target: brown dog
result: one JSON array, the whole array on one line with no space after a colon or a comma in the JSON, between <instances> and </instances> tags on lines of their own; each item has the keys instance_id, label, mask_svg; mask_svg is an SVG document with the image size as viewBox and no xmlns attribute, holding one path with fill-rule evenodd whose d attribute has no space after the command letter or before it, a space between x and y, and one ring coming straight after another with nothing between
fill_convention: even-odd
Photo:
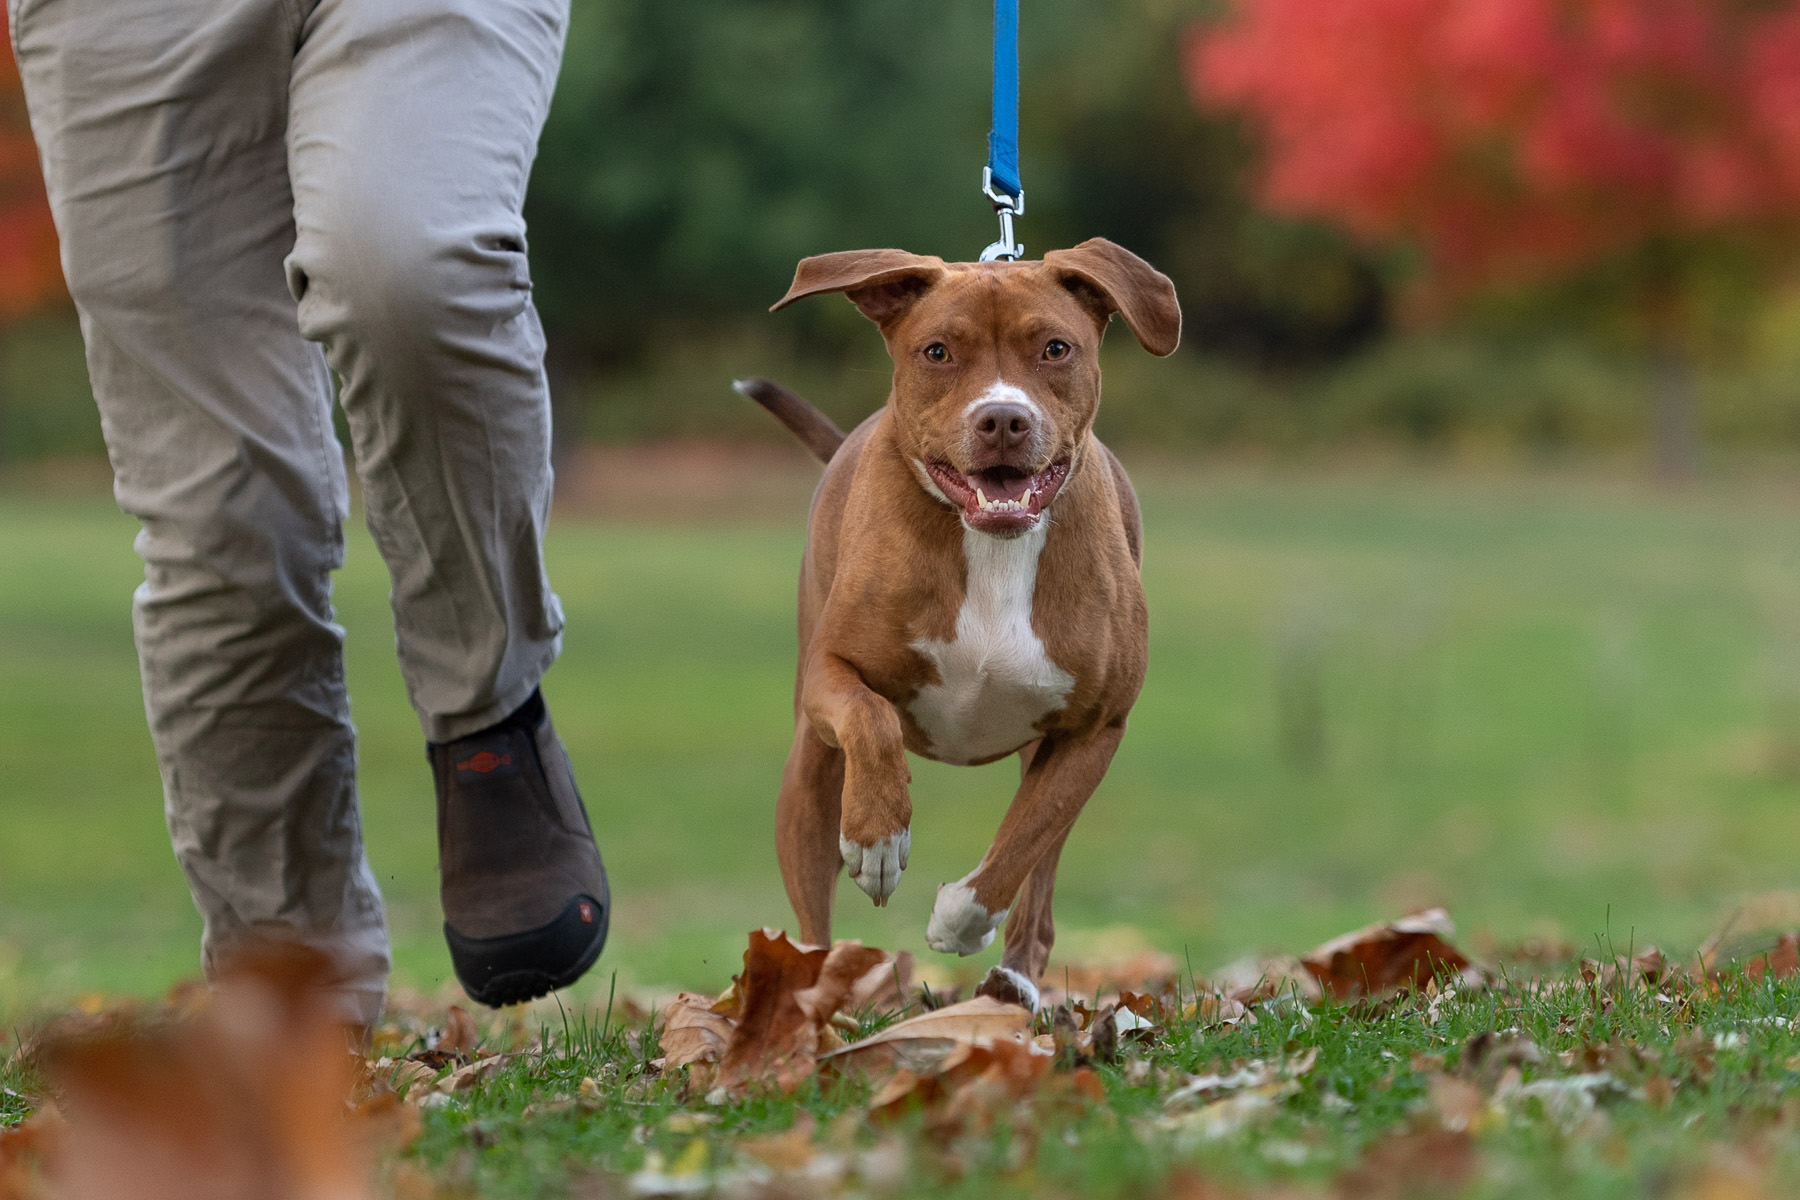
<instances>
[{"instance_id":1,"label":"brown dog","mask_svg":"<svg viewBox=\"0 0 1800 1200\"><path fill-rule=\"evenodd\" d=\"M1023 780L986 856L964 879L940 886L926 935L932 949L967 955L985 948L1010 910L1003 959L981 990L1033 1006L1054 936L1050 901L1061 846L1118 747L1145 672L1147 621L1139 574L1141 531L1136 497L1123 468L1090 430L1101 395L1097 353L1111 315L1118 312L1147 351L1167 356L1179 342L1180 312L1172 283L1139 258L1102 238L1034 262L952 263L895 250L851 251L804 259L777 310L807 295L840 291L880 327L896 369L888 404L847 437L807 402L764 380L739 384L829 464L813 501L800 588L796 730L778 801L777 841L785 885L805 941L829 945L834 892L840 864L880 906L890 897L909 858L911 809L906 751L952 764L981 764L1019 753Z\"/></svg>"}]
</instances>

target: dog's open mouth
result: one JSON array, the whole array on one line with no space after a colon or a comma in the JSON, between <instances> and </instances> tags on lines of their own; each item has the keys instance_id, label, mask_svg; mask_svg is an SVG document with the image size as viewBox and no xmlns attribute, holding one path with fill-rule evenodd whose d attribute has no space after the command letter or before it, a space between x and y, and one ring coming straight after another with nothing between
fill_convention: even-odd
<instances>
[{"instance_id":1,"label":"dog's open mouth","mask_svg":"<svg viewBox=\"0 0 1800 1200\"><path fill-rule=\"evenodd\" d=\"M1063 458L1035 475L1009 466L999 466L966 475L941 459L927 464L928 475L951 503L961 507L964 523L979 532L1003 536L1023 533L1034 527L1065 481L1069 470L1069 459Z\"/></svg>"}]
</instances>

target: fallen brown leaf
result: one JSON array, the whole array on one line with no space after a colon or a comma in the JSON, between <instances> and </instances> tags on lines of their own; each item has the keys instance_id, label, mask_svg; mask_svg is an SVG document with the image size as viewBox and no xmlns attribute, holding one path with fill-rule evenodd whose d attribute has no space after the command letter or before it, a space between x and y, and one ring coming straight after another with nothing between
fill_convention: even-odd
<instances>
[{"instance_id":1,"label":"fallen brown leaf","mask_svg":"<svg viewBox=\"0 0 1800 1200\"><path fill-rule=\"evenodd\" d=\"M466 1090L491 1077L509 1062L522 1056L516 1052L479 1059L455 1070L437 1082L435 1089L438 1093L447 1094Z\"/></svg>"},{"instance_id":2,"label":"fallen brown leaf","mask_svg":"<svg viewBox=\"0 0 1800 1200\"><path fill-rule=\"evenodd\" d=\"M1208 981L1202 981L1201 987L1245 1005L1249 1005L1287 995L1294 995L1306 1002L1317 1001L1324 994L1319 981L1300 959L1287 955L1263 958L1248 957L1233 962L1214 972Z\"/></svg>"},{"instance_id":3,"label":"fallen brown leaf","mask_svg":"<svg viewBox=\"0 0 1800 1200\"><path fill-rule=\"evenodd\" d=\"M1471 962L1445 939L1455 930L1443 909L1430 909L1390 922L1371 925L1329 941L1302 959L1302 965L1334 999L1343 1000L1361 996L1378 996L1396 989L1420 987L1444 971L1461 973L1470 969Z\"/></svg>"},{"instance_id":4,"label":"fallen brown leaf","mask_svg":"<svg viewBox=\"0 0 1800 1200\"><path fill-rule=\"evenodd\" d=\"M895 961L883 951L854 942L839 942L829 950L820 966L814 983L795 992L794 1001L807 1018L817 1037L827 1031L835 1014L850 1003L859 986L867 995L894 990Z\"/></svg>"},{"instance_id":5,"label":"fallen brown leaf","mask_svg":"<svg viewBox=\"0 0 1800 1200\"><path fill-rule=\"evenodd\" d=\"M692 992L681 992L661 1012L661 1032L660 1045L666 1068L672 1069L698 1062L716 1062L722 1057L733 1032L733 1021L715 1010L715 1000Z\"/></svg>"},{"instance_id":6,"label":"fallen brown leaf","mask_svg":"<svg viewBox=\"0 0 1800 1200\"><path fill-rule=\"evenodd\" d=\"M817 1129L817 1120L809 1113L802 1112L788 1130L778 1134L740 1140L737 1144L738 1150L773 1170L792 1173L803 1169L819 1154L812 1141Z\"/></svg>"},{"instance_id":7,"label":"fallen brown leaf","mask_svg":"<svg viewBox=\"0 0 1800 1200\"><path fill-rule=\"evenodd\" d=\"M263 947L243 952L214 985L214 1000L193 1018L162 1025L133 1023L96 1032L80 1028L48 1037L40 1060L62 1103L68 1126L45 1165L57 1200L228 1200L299 1196L354 1200L368 1196L361 1155L346 1118L346 1104L360 1061L348 1052L347 1032L330 1017L326 992L331 966L322 956L294 947Z\"/></svg>"},{"instance_id":8,"label":"fallen brown leaf","mask_svg":"<svg viewBox=\"0 0 1800 1200\"><path fill-rule=\"evenodd\" d=\"M1194 1108L1163 1116L1155 1122L1156 1127L1173 1134L1182 1142L1210 1142L1234 1136L1247 1127L1270 1119L1287 1099L1299 1091L1299 1085L1291 1079L1264 1083L1239 1090Z\"/></svg>"},{"instance_id":9,"label":"fallen brown leaf","mask_svg":"<svg viewBox=\"0 0 1800 1200\"><path fill-rule=\"evenodd\" d=\"M767 929L750 933L743 970L726 992L714 1001L683 992L663 1010L662 1047L664 1068L716 1062L719 1068L705 1082L737 1092L765 1083L789 1092L815 1071L817 1058L842 1044L832 1025L843 1007L876 1007L904 996L910 983L911 956L897 958L854 941L840 942L828 949L796 943L783 932Z\"/></svg>"},{"instance_id":10,"label":"fallen brown leaf","mask_svg":"<svg viewBox=\"0 0 1800 1200\"><path fill-rule=\"evenodd\" d=\"M0 1200L49 1200L42 1171L45 1160L54 1156L57 1141L64 1136L64 1123L54 1104L46 1104L17 1126L0 1129Z\"/></svg>"},{"instance_id":11,"label":"fallen brown leaf","mask_svg":"<svg viewBox=\"0 0 1800 1200\"><path fill-rule=\"evenodd\" d=\"M1693 982L1692 975L1684 964L1667 956L1653 944L1631 956L1619 955L1607 962L1583 958L1578 964L1579 978L1592 990L1615 993L1624 988L1650 987L1683 989ZM1704 965L1708 954L1703 950L1696 965ZM1611 1003L1609 999L1603 999L1602 1008Z\"/></svg>"},{"instance_id":12,"label":"fallen brown leaf","mask_svg":"<svg viewBox=\"0 0 1800 1200\"><path fill-rule=\"evenodd\" d=\"M914 962L911 952L901 951L891 957L882 956L883 960L868 968L853 984L849 996L841 1007L848 1011L890 1011L905 1007L911 991Z\"/></svg>"},{"instance_id":13,"label":"fallen brown leaf","mask_svg":"<svg viewBox=\"0 0 1800 1200\"><path fill-rule=\"evenodd\" d=\"M1062 991L1054 997L1058 1002L1066 996L1084 995L1097 996L1103 991L1120 988L1160 992L1181 975L1181 964L1175 957L1159 950L1144 948L1122 955L1077 963L1053 962L1045 973L1045 982Z\"/></svg>"},{"instance_id":14,"label":"fallen brown leaf","mask_svg":"<svg viewBox=\"0 0 1800 1200\"><path fill-rule=\"evenodd\" d=\"M1479 1088L1467 1081L1449 1075L1435 1074L1427 1077L1427 1099L1431 1110L1443 1128L1452 1132L1472 1131L1476 1128L1487 1109L1487 1098Z\"/></svg>"},{"instance_id":15,"label":"fallen brown leaf","mask_svg":"<svg viewBox=\"0 0 1800 1200\"><path fill-rule=\"evenodd\" d=\"M816 1008L802 1005L797 994L816 985L831 951L792 942L783 931L752 931L744 959L744 972L735 982L742 1001L737 1022L720 1063L718 1085L734 1090L765 1080L789 1092L814 1071L814 1059L821 1022L815 1018Z\"/></svg>"},{"instance_id":16,"label":"fallen brown leaf","mask_svg":"<svg viewBox=\"0 0 1800 1200\"><path fill-rule=\"evenodd\" d=\"M415 1102L433 1088L439 1077L441 1068L433 1066L429 1063L408 1058L397 1062L390 1060L381 1060L374 1065L372 1072L376 1079L390 1089Z\"/></svg>"},{"instance_id":17,"label":"fallen brown leaf","mask_svg":"<svg viewBox=\"0 0 1800 1200\"><path fill-rule=\"evenodd\" d=\"M353 1109L354 1125L370 1148L399 1152L410 1148L423 1131L423 1118L418 1106L403 1103L399 1095L390 1089L383 1089Z\"/></svg>"},{"instance_id":18,"label":"fallen brown leaf","mask_svg":"<svg viewBox=\"0 0 1800 1200\"><path fill-rule=\"evenodd\" d=\"M441 1051L460 1056L465 1060L475 1055L480 1039L480 1035L473 1020L467 1011L459 1005L450 1005L444 1029L432 1048Z\"/></svg>"},{"instance_id":19,"label":"fallen brown leaf","mask_svg":"<svg viewBox=\"0 0 1800 1200\"><path fill-rule=\"evenodd\" d=\"M1336 1191L1343 1200L1383 1200L1411 1196L1455 1194L1473 1182L1477 1166L1474 1141L1470 1133L1438 1129L1425 1129L1399 1132L1382 1138L1367 1150L1360 1161L1339 1178Z\"/></svg>"},{"instance_id":20,"label":"fallen brown leaf","mask_svg":"<svg viewBox=\"0 0 1800 1200\"><path fill-rule=\"evenodd\" d=\"M1155 997L1146 993L1136 993L1126 990L1119 991L1118 1002L1119 1008L1127 1010L1142 1018L1153 1023L1158 1023L1161 1019L1161 1005Z\"/></svg>"},{"instance_id":21,"label":"fallen brown leaf","mask_svg":"<svg viewBox=\"0 0 1800 1200\"><path fill-rule=\"evenodd\" d=\"M928 1075L902 1068L870 1102L870 1119L890 1122L909 1112L924 1111L928 1128L941 1134L966 1130L985 1131L999 1112L1031 1096L1050 1073L1055 1056L1042 1053L1029 1043L1007 1039L958 1045Z\"/></svg>"},{"instance_id":22,"label":"fallen brown leaf","mask_svg":"<svg viewBox=\"0 0 1800 1200\"><path fill-rule=\"evenodd\" d=\"M1239 1194L1211 1181L1195 1172L1192 1168L1181 1168L1171 1175L1159 1196L1159 1200L1238 1200Z\"/></svg>"},{"instance_id":23,"label":"fallen brown leaf","mask_svg":"<svg viewBox=\"0 0 1800 1200\"><path fill-rule=\"evenodd\" d=\"M1800 933L1789 932L1781 935L1773 949L1747 960L1744 965L1744 974L1750 979L1760 981L1767 977L1779 980L1790 978L1800 972Z\"/></svg>"},{"instance_id":24,"label":"fallen brown leaf","mask_svg":"<svg viewBox=\"0 0 1800 1200\"><path fill-rule=\"evenodd\" d=\"M1020 1006L1004 1004L987 997L978 998L937 1009L894 1024L876 1034L822 1057L838 1067L874 1071L905 1069L922 1075L934 1072L957 1048L1004 1041L1025 1045L1032 1015Z\"/></svg>"},{"instance_id":25,"label":"fallen brown leaf","mask_svg":"<svg viewBox=\"0 0 1800 1200\"><path fill-rule=\"evenodd\" d=\"M1763 1156L1749 1152L1745 1148L1715 1144L1702 1166L1688 1178L1674 1194L1680 1200L1772 1200L1777 1195L1788 1194L1774 1191L1770 1185L1768 1165Z\"/></svg>"},{"instance_id":26,"label":"fallen brown leaf","mask_svg":"<svg viewBox=\"0 0 1800 1200\"><path fill-rule=\"evenodd\" d=\"M1292 1082L1308 1074L1317 1061L1318 1052L1316 1047L1285 1061L1259 1060L1236 1060L1229 1068L1188 1076L1183 1084L1168 1094L1164 1101L1165 1110L1172 1113L1186 1111L1221 1096L1241 1091L1254 1091Z\"/></svg>"}]
</instances>

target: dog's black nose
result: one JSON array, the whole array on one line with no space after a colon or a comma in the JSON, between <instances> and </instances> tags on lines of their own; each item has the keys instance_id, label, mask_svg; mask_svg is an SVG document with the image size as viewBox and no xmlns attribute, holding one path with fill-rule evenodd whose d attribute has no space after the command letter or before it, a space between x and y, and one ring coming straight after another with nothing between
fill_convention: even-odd
<instances>
[{"instance_id":1,"label":"dog's black nose","mask_svg":"<svg viewBox=\"0 0 1800 1200\"><path fill-rule=\"evenodd\" d=\"M1035 438L1037 431L1037 417L1033 411L1021 404L996 401L979 406L970 415L970 423L976 438L984 448L996 453L1004 454L1020 447Z\"/></svg>"}]
</instances>

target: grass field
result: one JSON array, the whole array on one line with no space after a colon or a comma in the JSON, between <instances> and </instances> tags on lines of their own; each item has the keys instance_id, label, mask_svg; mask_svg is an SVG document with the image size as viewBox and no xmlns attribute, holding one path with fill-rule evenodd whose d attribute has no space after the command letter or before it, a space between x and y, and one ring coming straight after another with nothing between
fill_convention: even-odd
<instances>
[{"instance_id":1,"label":"grass field","mask_svg":"<svg viewBox=\"0 0 1800 1200\"><path fill-rule=\"evenodd\" d=\"M1132 462L1145 501L1153 667L1122 752L1065 854L1057 901L1064 946L1079 954L1143 939L1205 968L1260 947L1301 950L1355 923L1443 902L1475 945L1542 935L1590 945L1594 933L1688 950L1743 896L1800 885L1800 496L1774 485L1716 484L1672 497L1591 475L1512 473L1468 478L1393 469L1321 471ZM773 797L789 735L793 586L801 540L808 470L774 463L768 493L745 505L726 493L673 519L614 507L559 517L548 553L570 620L565 656L545 686L575 760L611 870L617 905L613 941L591 986L720 986L754 925L790 925L770 842ZM166 843L129 633L133 525L103 495L13 486L0 496L0 1011L51 1005L86 991L152 994L195 969L197 924ZM393 663L384 571L359 528L337 588L360 731L369 852L388 895L400 978L432 991L448 968L437 929L431 796L418 732ZM1012 790L1011 764L969 771L916 763L913 863L890 908L876 911L846 883L839 932L962 970L923 948L923 927L935 886L975 864Z\"/></svg>"}]
</instances>

